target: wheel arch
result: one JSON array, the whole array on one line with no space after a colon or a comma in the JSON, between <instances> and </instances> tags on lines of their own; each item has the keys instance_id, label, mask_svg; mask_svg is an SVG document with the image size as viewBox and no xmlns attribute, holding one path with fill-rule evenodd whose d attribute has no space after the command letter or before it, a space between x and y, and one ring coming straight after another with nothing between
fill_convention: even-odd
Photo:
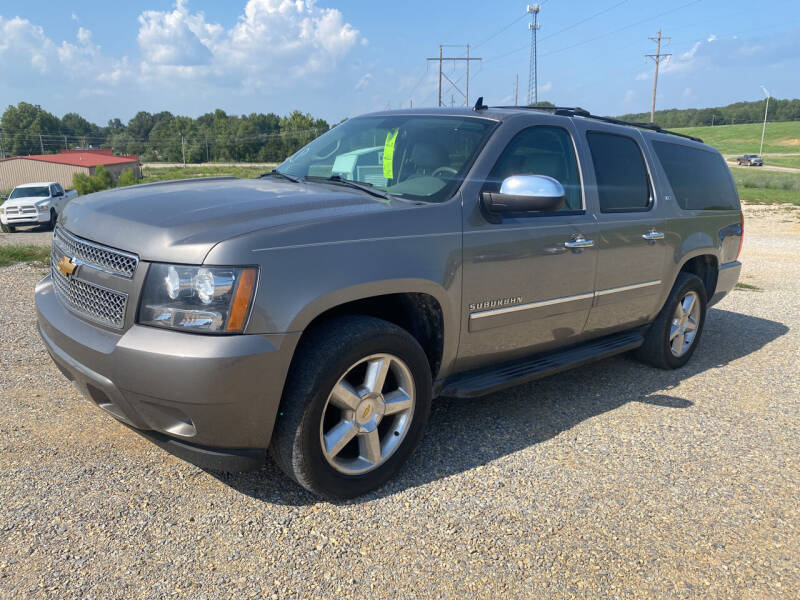
<instances>
[{"instance_id":1,"label":"wheel arch","mask_svg":"<svg viewBox=\"0 0 800 600\"><path fill-rule=\"evenodd\" d=\"M392 323L408 331L421 345L427 356L434 379L442 372L446 372L455 355L458 339L457 332L450 331L445 324L456 322L452 317L446 294L431 282L415 280L393 280L389 282L374 282L338 290L316 300L301 310L292 322L291 331L303 331L298 344L317 326L336 317L347 315L362 315L376 317Z\"/></svg>"},{"instance_id":2,"label":"wheel arch","mask_svg":"<svg viewBox=\"0 0 800 600\"><path fill-rule=\"evenodd\" d=\"M696 275L703 281L706 292L707 299L709 299L714 295L716 288L719 269L719 260L715 252L710 249L699 249L690 255L685 257L678 270L675 276L676 280L678 273L685 272Z\"/></svg>"}]
</instances>

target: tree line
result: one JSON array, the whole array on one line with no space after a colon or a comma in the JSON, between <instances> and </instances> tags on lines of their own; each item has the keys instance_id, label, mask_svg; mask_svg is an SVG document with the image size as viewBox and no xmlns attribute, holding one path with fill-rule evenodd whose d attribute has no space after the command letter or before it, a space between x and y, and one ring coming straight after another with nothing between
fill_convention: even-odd
<instances>
[{"instance_id":1,"label":"tree line","mask_svg":"<svg viewBox=\"0 0 800 600\"><path fill-rule=\"evenodd\" d=\"M656 110L654 116L654 122L661 127L670 128L735 124L740 123L760 123L764 120L765 100L748 102L737 102L726 106L697 109L676 109ZM800 120L800 99L788 99L784 100L771 98L769 104L768 121L791 121ZM649 122L651 115L647 112L626 114L616 118L628 121L643 122Z\"/></svg>"},{"instance_id":2,"label":"tree line","mask_svg":"<svg viewBox=\"0 0 800 600\"><path fill-rule=\"evenodd\" d=\"M142 110L125 124L118 118L109 120L107 126L98 126L73 111L59 118L36 105L21 102L7 107L0 118L0 156L56 153L65 149L82 148L111 148L119 155L138 155L143 162L183 162L191 163L228 161L245 162L279 162L330 128L327 121L296 111L286 116L269 113L252 113L248 115L229 115L221 109L194 118L174 115L167 111L152 114Z\"/></svg>"}]
</instances>

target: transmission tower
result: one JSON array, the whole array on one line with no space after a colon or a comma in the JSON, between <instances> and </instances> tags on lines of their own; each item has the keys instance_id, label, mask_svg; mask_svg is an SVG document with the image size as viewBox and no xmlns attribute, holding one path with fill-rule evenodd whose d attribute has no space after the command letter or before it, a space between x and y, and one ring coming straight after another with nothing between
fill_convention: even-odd
<instances>
[{"instance_id":1,"label":"transmission tower","mask_svg":"<svg viewBox=\"0 0 800 600\"><path fill-rule=\"evenodd\" d=\"M470 45L466 44L466 57L448 57L443 55L443 47L465 47L460 45L440 45L440 49L439 56L425 59L429 61L439 62L438 106L440 107L444 106L442 99L442 82L443 78L447 80L453 88L461 94L465 100L465 106L469 106L469 82L470 70L469 72L470 63L474 61L481 61L483 58L470 57ZM443 61L452 61L453 66L457 62L464 62L466 65L466 86L463 92L443 71ZM451 97L451 106L455 100Z\"/></svg>"},{"instance_id":2,"label":"transmission tower","mask_svg":"<svg viewBox=\"0 0 800 600\"><path fill-rule=\"evenodd\" d=\"M672 56L669 53L665 54L661 54L661 41L664 40L670 41L671 37L662 37L662 31L660 28L657 35L658 36L649 38L657 43L657 50L656 54L647 54L646 57L654 60L655 64L654 83L650 118L650 122L654 124L654 117L659 67L661 60Z\"/></svg>"},{"instance_id":3,"label":"transmission tower","mask_svg":"<svg viewBox=\"0 0 800 600\"><path fill-rule=\"evenodd\" d=\"M540 8L539 4L527 5L527 13L532 15L529 27L531 34L531 43L529 69L528 104L538 104L537 62L537 32L540 27L538 20L538 15Z\"/></svg>"}]
</instances>

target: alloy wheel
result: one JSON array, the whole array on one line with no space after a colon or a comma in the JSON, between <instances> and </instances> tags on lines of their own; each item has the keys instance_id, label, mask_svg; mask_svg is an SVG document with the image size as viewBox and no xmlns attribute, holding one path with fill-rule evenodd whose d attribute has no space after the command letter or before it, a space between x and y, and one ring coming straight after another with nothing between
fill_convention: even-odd
<instances>
[{"instance_id":1,"label":"alloy wheel","mask_svg":"<svg viewBox=\"0 0 800 600\"><path fill-rule=\"evenodd\" d=\"M695 340L698 330L701 312L700 301L698 294L693 291L689 291L683 297L677 305L675 310L670 328L669 342L671 351L674 356L679 357L683 356L691 347Z\"/></svg>"},{"instance_id":2,"label":"alloy wheel","mask_svg":"<svg viewBox=\"0 0 800 600\"><path fill-rule=\"evenodd\" d=\"M349 367L330 393L323 410L320 425L320 438L323 454L328 463L339 472L349 475L361 474L375 469L385 463L401 444L411 425L415 404L415 384L411 371L404 361L395 355L383 353L366 357Z\"/></svg>"}]
</instances>

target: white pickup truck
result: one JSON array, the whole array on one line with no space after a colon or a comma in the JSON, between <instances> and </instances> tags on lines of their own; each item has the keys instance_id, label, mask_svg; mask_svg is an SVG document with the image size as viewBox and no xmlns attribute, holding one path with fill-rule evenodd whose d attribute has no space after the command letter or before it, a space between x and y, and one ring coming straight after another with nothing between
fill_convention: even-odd
<instances>
[{"instance_id":1,"label":"white pickup truck","mask_svg":"<svg viewBox=\"0 0 800 600\"><path fill-rule=\"evenodd\" d=\"M13 233L18 226L46 224L52 230L55 226L57 218L69 201L78 196L75 190L65 191L59 182L42 182L24 184L16 187L5 202L0 207L0 227L4 233Z\"/></svg>"}]
</instances>

